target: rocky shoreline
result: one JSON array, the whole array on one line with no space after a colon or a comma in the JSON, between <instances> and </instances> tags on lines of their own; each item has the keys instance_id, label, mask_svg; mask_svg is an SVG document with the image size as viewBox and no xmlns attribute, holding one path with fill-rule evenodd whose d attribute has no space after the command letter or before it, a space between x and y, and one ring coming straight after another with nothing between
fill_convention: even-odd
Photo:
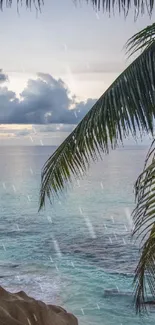
<instances>
[{"instance_id":1,"label":"rocky shoreline","mask_svg":"<svg viewBox=\"0 0 155 325\"><path fill-rule=\"evenodd\" d=\"M48 305L41 301L35 300L34 298L30 297L24 292L21 291L17 293L11 293L5 290L4 288L0 287L0 324L3 325L78 325L77 318L73 314L69 313L61 307L52 305Z\"/></svg>"}]
</instances>

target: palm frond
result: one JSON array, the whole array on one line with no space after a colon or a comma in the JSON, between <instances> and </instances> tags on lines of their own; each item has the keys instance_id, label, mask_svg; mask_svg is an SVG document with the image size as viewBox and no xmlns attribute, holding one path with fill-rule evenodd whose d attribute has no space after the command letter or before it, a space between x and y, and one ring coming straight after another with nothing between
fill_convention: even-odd
<instances>
[{"instance_id":1,"label":"palm frond","mask_svg":"<svg viewBox=\"0 0 155 325\"><path fill-rule=\"evenodd\" d=\"M151 231L148 238L143 246L141 250L142 250L139 262L137 267L136 270L134 281L135 287L135 293L134 297L135 301L135 305L137 313L140 313L147 310L146 306L148 302L151 303L151 302L155 302L155 223L154 223ZM148 290L151 295L151 299L148 299Z\"/></svg>"},{"instance_id":2,"label":"palm frond","mask_svg":"<svg viewBox=\"0 0 155 325\"><path fill-rule=\"evenodd\" d=\"M143 51L143 50L148 48L155 40L155 23L152 23L154 24L148 26L130 38L126 44L127 55L128 54L130 56L134 54L138 51Z\"/></svg>"},{"instance_id":3,"label":"palm frond","mask_svg":"<svg viewBox=\"0 0 155 325\"><path fill-rule=\"evenodd\" d=\"M114 12L118 11L119 13L123 13L125 17L127 16L130 10L134 12L135 20L140 14L142 15L147 12L151 17L154 6L154 0L129 0L86 0L88 4L89 3L92 3L95 9L99 10L101 9L104 11L102 12L107 12L110 14L114 14ZM74 0L77 2L80 0Z\"/></svg>"},{"instance_id":4,"label":"palm frond","mask_svg":"<svg viewBox=\"0 0 155 325\"><path fill-rule=\"evenodd\" d=\"M40 10L42 5L44 4L44 0L16 0L17 6L22 5L24 4L27 8L31 8L32 4L37 10ZM11 7L14 1L12 0L0 0L0 9L2 10L4 6L9 7Z\"/></svg>"},{"instance_id":5,"label":"palm frond","mask_svg":"<svg viewBox=\"0 0 155 325\"><path fill-rule=\"evenodd\" d=\"M52 199L53 195L57 194L75 177L79 177L87 171L91 160L97 160L101 151L107 153L110 147L113 148L121 141L131 133L135 138L137 133L143 135L143 132L149 132L153 133L153 118L155 114L155 52L155 42L150 47L139 56L113 83L100 98L79 124L47 161L43 168L41 181L40 202L40 209L44 206L46 197Z\"/></svg>"},{"instance_id":6,"label":"palm frond","mask_svg":"<svg viewBox=\"0 0 155 325\"><path fill-rule=\"evenodd\" d=\"M135 295L135 302L137 311L141 311L145 305L145 301L147 294L146 286L148 285L150 292L152 296L152 300L155 300L155 150L154 143L155 145L155 140L154 140L147 156L145 164L144 170L138 178L135 185L137 205L133 213L133 218L135 227L134 232L141 240L142 247L141 252L140 260L137 267L135 275L135 282L136 286Z\"/></svg>"},{"instance_id":7,"label":"palm frond","mask_svg":"<svg viewBox=\"0 0 155 325\"><path fill-rule=\"evenodd\" d=\"M136 19L140 14L142 15L147 12L151 17L154 7L154 0L102 0L83 0L83 2L91 3L97 11L98 10L103 9L103 12L107 12L110 14L114 14L114 12L118 11L119 13L123 12L125 18L128 14L130 10L134 12L134 15ZM27 7L31 7L32 3L35 7L35 8L40 9L43 4L44 0L19 0L14 0L14 2L16 1L17 5L20 3L26 5ZM12 6L13 0L4 0L0 0L0 8L2 9L5 4L8 7ZM81 0L74 0L77 4L77 2L81 2ZM64 0L61 2L66 1Z\"/></svg>"}]
</instances>

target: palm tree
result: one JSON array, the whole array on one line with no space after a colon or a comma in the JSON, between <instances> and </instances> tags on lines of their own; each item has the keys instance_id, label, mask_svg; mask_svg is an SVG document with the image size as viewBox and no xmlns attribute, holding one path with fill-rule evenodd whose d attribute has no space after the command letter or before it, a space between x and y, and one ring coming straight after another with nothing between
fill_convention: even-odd
<instances>
[{"instance_id":1,"label":"palm tree","mask_svg":"<svg viewBox=\"0 0 155 325\"><path fill-rule=\"evenodd\" d=\"M151 134L153 139L155 111L155 23L133 36L127 43L127 52L132 54L138 51L142 52L112 84L105 92L74 130L58 148L45 164L42 173L42 180L40 196L40 209L45 205L46 196L52 201L53 197L65 188L67 184L72 181L74 177L82 177L89 167L90 160L96 161L101 155L101 152L108 153L110 148L114 149L118 145L127 137L131 134L135 139L139 133L142 137L144 133ZM146 158L144 170L138 178L135 185L136 207L133 212L134 226L134 234L141 238L141 249L139 262L135 274L135 300L136 310L140 312L145 306L145 302L148 290L148 286L154 300L155 298L155 140L153 140L150 150ZM117 10L126 17L130 9L134 9L135 19L146 11L151 17L154 5L154 0L84 0L93 5L98 10L102 9L110 14ZM43 0L25 0L25 4L28 8L34 5L37 10L41 10L43 4ZM0 0L0 7L2 8L5 2L7 6L11 6L13 0ZM17 0L17 5L23 1Z\"/></svg>"},{"instance_id":2,"label":"palm tree","mask_svg":"<svg viewBox=\"0 0 155 325\"><path fill-rule=\"evenodd\" d=\"M110 148L115 149L127 137L131 135L136 139L137 136L142 136L147 133L151 135L153 140L155 109L155 25L154 23L132 37L127 44L127 53L132 54L141 51L137 58L119 76L105 92L68 137L64 141L47 161L43 167L41 184L40 199L40 210L45 204L46 196L52 202L53 198L61 192L74 178L83 176L86 172L89 166L91 160L95 161L101 156L101 152L108 153ZM134 231L141 240L140 258L135 273L134 284L135 282L135 301L136 311L141 313L145 308L145 304L148 291L152 294L152 299L155 300L155 147L153 142L145 163L144 170L138 179L135 185L136 203L136 207L133 213L134 226Z\"/></svg>"}]
</instances>

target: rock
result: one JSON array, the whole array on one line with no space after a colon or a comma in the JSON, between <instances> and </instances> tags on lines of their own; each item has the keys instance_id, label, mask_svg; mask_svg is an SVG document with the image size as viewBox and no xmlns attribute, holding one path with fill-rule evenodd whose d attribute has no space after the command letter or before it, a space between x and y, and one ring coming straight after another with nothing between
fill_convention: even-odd
<instances>
[{"instance_id":1,"label":"rock","mask_svg":"<svg viewBox=\"0 0 155 325\"><path fill-rule=\"evenodd\" d=\"M78 322L75 316L67 312L67 311L60 307L52 305L47 305L41 301L36 300L28 296L23 292L21 291L17 293L11 293L7 291L0 287L0 325L78 325Z\"/></svg>"}]
</instances>

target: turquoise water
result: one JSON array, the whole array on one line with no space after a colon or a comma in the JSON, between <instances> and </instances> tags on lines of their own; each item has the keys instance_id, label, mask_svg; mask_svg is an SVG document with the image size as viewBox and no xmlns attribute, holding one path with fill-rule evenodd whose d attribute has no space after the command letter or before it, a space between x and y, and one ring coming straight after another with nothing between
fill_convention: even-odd
<instances>
[{"instance_id":1,"label":"turquoise water","mask_svg":"<svg viewBox=\"0 0 155 325\"><path fill-rule=\"evenodd\" d=\"M57 304L62 306L77 316L79 320L79 324L106 325L154 324L155 316L153 309L149 313L149 317L141 318L135 315L133 304L132 286L133 274L137 261L138 254L137 247L130 237L132 225L130 214L134 206L133 184L142 168L147 148L141 146L128 147L114 151L108 156L104 157L103 161L91 166L88 175L81 181L75 181L74 186L66 194L55 201L52 207L47 204L45 211L38 214L38 204L40 180L40 171L43 164L54 148L40 146L42 147L1 147L0 154L0 219L0 275L1 285L13 292L20 290L24 290L29 294L46 302Z\"/></svg>"}]
</instances>

